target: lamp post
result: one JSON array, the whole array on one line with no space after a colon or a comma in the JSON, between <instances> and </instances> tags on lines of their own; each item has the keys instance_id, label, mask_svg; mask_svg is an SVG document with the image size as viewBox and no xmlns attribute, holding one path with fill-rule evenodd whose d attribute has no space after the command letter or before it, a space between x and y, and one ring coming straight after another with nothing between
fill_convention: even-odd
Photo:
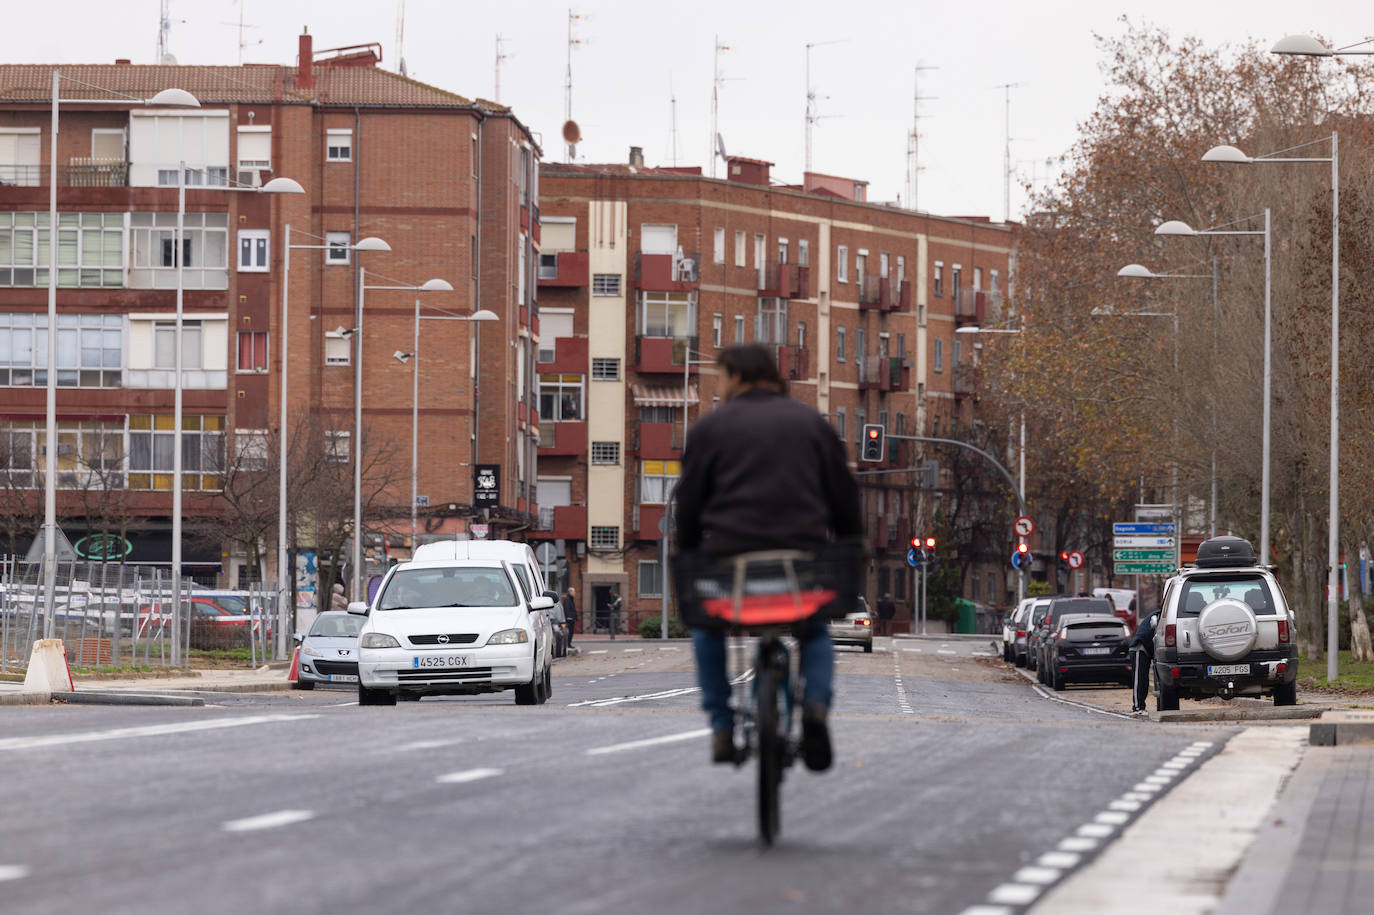
<instances>
[{"instance_id":1,"label":"lamp post","mask_svg":"<svg viewBox=\"0 0 1374 915\"><path fill-rule=\"evenodd\" d=\"M361 468L363 455L362 446L362 342L364 295L367 290L403 290L424 292L453 290L451 284L442 279L432 278L419 285L412 284L366 285L366 268L360 268L357 303L353 333L355 362L354 383L354 431L351 449L354 469L353 478L353 571L351 600L358 601L367 599L362 587L362 541L363 537Z\"/></svg>"},{"instance_id":2,"label":"lamp post","mask_svg":"<svg viewBox=\"0 0 1374 915\"><path fill-rule=\"evenodd\" d=\"M1338 538L1339 452L1339 167L1338 134L1334 129L1329 137L1259 156L1249 156L1232 146L1224 145L1214 147L1202 156L1202 161L1238 164L1298 163L1329 163L1332 195L1331 337L1330 423L1329 472L1327 680L1334 681L1338 675L1338 643L1337 638L1339 593L1339 542ZM1331 155L1324 157L1288 157L1277 155L1323 143L1329 139ZM1298 39L1291 37L1280 42L1274 49L1277 53L1319 54L1312 50L1279 49L1287 43ZM1321 56L1337 53L1328 49ZM1341 50L1346 53L1370 53L1353 51Z\"/></svg>"},{"instance_id":3,"label":"lamp post","mask_svg":"<svg viewBox=\"0 0 1374 915\"><path fill-rule=\"evenodd\" d=\"M499 315L488 309L481 309L468 315L460 315L446 312L442 315L420 315L420 301L417 297L415 301L412 350L408 352L398 350L392 355L403 364L413 359L412 374L411 501L410 517L412 556L417 545L418 463L418 366L419 327L421 320L445 320L478 322L478 329L480 334L480 322L499 320Z\"/></svg>"},{"instance_id":4,"label":"lamp post","mask_svg":"<svg viewBox=\"0 0 1374 915\"><path fill-rule=\"evenodd\" d=\"M1263 236L1265 264L1262 433L1262 481L1260 547L1261 564L1269 562L1271 419L1271 385L1272 379L1271 346L1272 325L1271 314L1271 230L1270 208L1265 208L1263 212L1264 230L1232 230L1221 226L1203 230L1195 230L1181 221L1168 221L1156 228L1155 234L1161 236ZM1216 487L1215 398L1213 404L1214 439L1213 454L1213 503L1212 534L1216 533ZM1213 282L1214 330L1214 351L1218 323L1216 277L1216 268L1214 259Z\"/></svg>"},{"instance_id":5,"label":"lamp post","mask_svg":"<svg viewBox=\"0 0 1374 915\"><path fill-rule=\"evenodd\" d=\"M57 171L60 94L62 78L57 68L52 73L52 88L50 126L49 197L49 267L47 304L46 391L44 486L44 638L52 638L54 634L56 575L56 480L57 426L56 411L57 311L56 300L58 261ZM159 91L149 99L131 96L68 78L68 82L121 97L114 99L67 99L69 103L108 105L127 105L131 102L145 106L181 108L199 108L199 101L186 90L170 88ZM180 292L178 292L178 311L180 311Z\"/></svg>"},{"instance_id":6,"label":"lamp post","mask_svg":"<svg viewBox=\"0 0 1374 915\"><path fill-rule=\"evenodd\" d=\"M278 655L285 657L288 640L288 605L292 591L291 571L289 567L287 498L289 443L288 412L289 372L288 372L290 261L292 250L334 250L342 246L322 244L292 244L292 225L288 223L284 226L284 247L282 309L280 327L280 363L281 367L280 388L279 431L278 556L277 560L278 594ZM389 244L379 238L366 237L347 247L351 251L391 251ZM272 179L263 189L270 187L282 179ZM325 240L308 233L301 233L320 242Z\"/></svg>"}]
</instances>

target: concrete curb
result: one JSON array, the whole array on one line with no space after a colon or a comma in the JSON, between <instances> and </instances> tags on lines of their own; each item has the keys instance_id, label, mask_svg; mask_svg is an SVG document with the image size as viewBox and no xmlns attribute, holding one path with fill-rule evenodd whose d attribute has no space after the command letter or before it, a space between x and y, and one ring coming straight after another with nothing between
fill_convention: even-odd
<instances>
[{"instance_id":1,"label":"concrete curb","mask_svg":"<svg viewBox=\"0 0 1374 915\"><path fill-rule=\"evenodd\" d=\"M0 692L0 706L39 705L49 704L51 700L51 693L43 691L6 691Z\"/></svg>"},{"instance_id":2,"label":"concrete curb","mask_svg":"<svg viewBox=\"0 0 1374 915\"><path fill-rule=\"evenodd\" d=\"M896 633L890 637L894 640L954 641L969 641L982 642L991 640L1000 643L1000 636L994 634L976 633L971 634L937 633L927 635L904 633Z\"/></svg>"},{"instance_id":3,"label":"concrete curb","mask_svg":"<svg viewBox=\"0 0 1374 915\"><path fill-rule=\"evenodd\" d=\"M1297 720L1317 718L1330 709L1324 707L1312 706L1307 707L1299 706L1249 708L1239 707L1158 712L1153 715L1154 719L1164 723L1177 722L1254 721L1279 720Z\"/></svg>"},{"instance_id":4,"label":"concrete curb","mask_svg":"<svg viewBox=\"0 0 1374 915\"><path fill-rule=\"evenodd\" d=\"M1329 746L1346 745L1374 740L1374 712L1353 710L1328 710L1321 717L1321 721L1311 724L1309 731L1309 744L1313 746Z\"/></svg>"},{"instance_id":5,"label":"concrete curb","mask_svg":"<svg viewBox=\"0 0 1374 915\"><path fill-rule=\"evenodd\" d=\"M81 691L58 694L53 697L55 701L73 704L96 705L201 707L206 704L204 698L196 696L181 696L147 693L111 691Z\"/></svg>"}]
</instances>

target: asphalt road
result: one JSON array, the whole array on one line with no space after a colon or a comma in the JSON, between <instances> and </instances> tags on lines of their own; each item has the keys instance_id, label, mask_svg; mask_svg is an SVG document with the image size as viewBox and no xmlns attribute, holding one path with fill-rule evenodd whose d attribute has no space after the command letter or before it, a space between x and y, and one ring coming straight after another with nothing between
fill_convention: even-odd
<instances>
[{"instance_id":1,"label":"asphalt road","mask_svg":"<svg viewBox=\"0 0 1374 915\"><path fill-rule=\"evenodd\" d=\"M0 707L0 908L18 912L299 912L412 911L610 913L793 912L956 913L985 900L1165 762L1203 737L1219 744L1227 730L1129 720L1045 699L989 656L988 643L881 640L871 656L841 647L832 725L837 765L822 776L794 767L783 785L783 837L772 850L757 846L754 822L754 769L711 766L688 644L586 643L583 654L556 665L553 700L543 707L515 707L510 693L359 709L349 691L222 695L203 708ZM1096 848L1084 847L1063 872L1087 862Z\"/></svg>"}]
</instances>

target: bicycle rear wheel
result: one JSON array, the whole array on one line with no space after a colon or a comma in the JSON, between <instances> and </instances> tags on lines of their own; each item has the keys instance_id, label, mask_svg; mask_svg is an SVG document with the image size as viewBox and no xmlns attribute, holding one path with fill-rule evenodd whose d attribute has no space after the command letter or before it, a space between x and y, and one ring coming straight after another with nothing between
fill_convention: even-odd
<instances>
[{"instance_id":1,"label":"bicycle rear wheel","mask_svg":"<svg viewBox=\"0 0 1374 915\"><path fill-rule=\"evenodd\" d=\"M778 694L780 673L773 650L765 649L760 652L760 660L756 672L756 724L758 740L758 782L757 801L759 836L764 845L771 845L780 830L780 802L779 793L785 747L785 737L780 731L779 698Z\"/></svg>"}]
</instances>

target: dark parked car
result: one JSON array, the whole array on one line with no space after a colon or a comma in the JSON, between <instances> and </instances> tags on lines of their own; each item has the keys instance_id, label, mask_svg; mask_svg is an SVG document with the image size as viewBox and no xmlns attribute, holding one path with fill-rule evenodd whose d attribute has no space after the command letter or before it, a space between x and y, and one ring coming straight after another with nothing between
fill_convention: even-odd
<instances>
[{"instance_id":1,"label":"dark parked car","mask_svg":"<svg viewBox=\"0 0 1374 915\"><path fill-rule=\"evenodd\" d=\"M1052 600L1035 633L1034 659L1038 677L1043 684L1051 685L1045 661L1048 653L1048 641L1052 635L1058 631L1059 623L1065 616L1086 614L1115 616L1115 609L1110 600L1103 598L1059 597Z\"/></svg>"},{"instance_id":2,"label":"dark parked car","mask_svg":"<svg viewBox=\"0 0 1374 915\"><path fill-rule=\"evenodd\" d=\"M1114 614L1102 613L1083 615L1070 614L1063 617L1046 641L1043 653L1044 681L1057 691L1063 690L1068 683L1105 682L1127 686L1131 685L1131 666L1128 645L1130 635L1129 627Z\"/></svg>"}]
</instances>

